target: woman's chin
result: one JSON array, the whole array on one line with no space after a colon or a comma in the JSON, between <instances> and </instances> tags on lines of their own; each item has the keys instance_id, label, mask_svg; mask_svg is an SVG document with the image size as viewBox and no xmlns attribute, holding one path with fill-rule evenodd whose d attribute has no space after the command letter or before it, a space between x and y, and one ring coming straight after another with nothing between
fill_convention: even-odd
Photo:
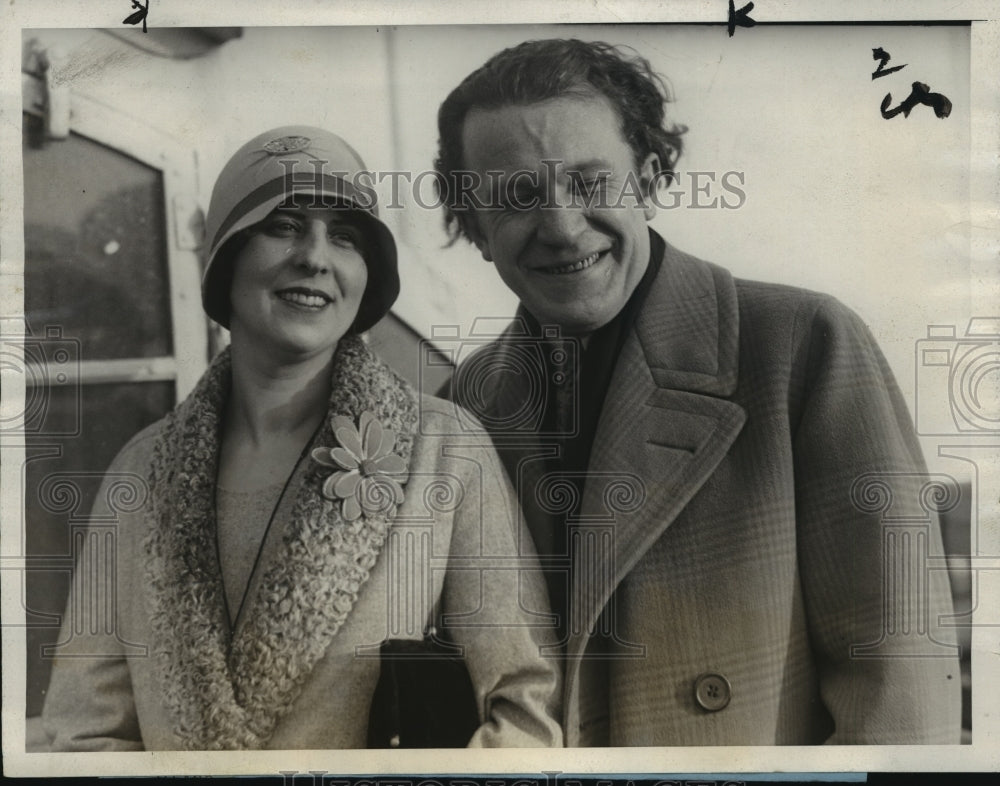
<instances>
[{"instance_id":1,"label":"woman's chin","mask_svg":"<svg viewBox=\"0 0 1000 786\"><path fill-rule=\"evenodd\" d=\"M337 330L321 330L304 326L287 326L283 329L263 336L259 333L251 334L237 331L232 333L232 345L262 360L271 360L276 363L283 364L297 360L309 360L319 356L331 356L340 341L347 332L346 328Z\"/></svg>"}]
</instances>

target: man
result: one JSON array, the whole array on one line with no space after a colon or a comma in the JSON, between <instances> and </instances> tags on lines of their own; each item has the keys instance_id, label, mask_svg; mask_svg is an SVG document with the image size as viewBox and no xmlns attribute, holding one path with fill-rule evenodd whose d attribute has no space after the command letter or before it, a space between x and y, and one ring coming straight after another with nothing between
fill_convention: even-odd
<instances>
[{"instance_id":1,"label":"man","mask_svg":"<svg viewBox=\"0 0 1000 786\"><path fill-rule=\"evenodd\" d=\"M875 743L953 743L959 740L960 689L957 653L939 618L952 610L946 575L899 549L884 520L911 521L913 544L941 553L937 514L927 502L928 477L904 402L872 335L854 314L829 296L744 280L672 248L646 225L656 212L656 190L676 165L684 130L665 121L666 90L647 62L605 44L551 39L526 43L499 53L452 92L439 110L439 171L450 234L471 240L522 302L518 321L459 369L451 393L480 416L500 449L545 566L564 645L544 654L565 659L565 728L568 745L653 745Z\"/></svg>"}]
</instances>

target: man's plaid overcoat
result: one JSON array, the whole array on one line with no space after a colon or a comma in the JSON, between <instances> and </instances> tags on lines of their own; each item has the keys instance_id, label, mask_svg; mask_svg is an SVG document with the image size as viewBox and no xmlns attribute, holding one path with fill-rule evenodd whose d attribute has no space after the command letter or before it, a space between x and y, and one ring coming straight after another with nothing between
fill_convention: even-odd
<instances>
[{"instance_id":1,"label":"man's plaid overcoat","mask_svg":"<svg viewBox=\"0 0 1000 786\"><path fill-rule=\"evenodd\" d=\"M870 332L855 314L831 297L784 286L735 279L726 271L667 246L660 270L622 346L600 416L583 491L581 513L566 546L554 542L552 513L558 509L543 435L503 427L541 403L539 390L516 357L529 339L511 330L481 351L491 353L489 385L463 391L461 373L455 379L457 399L480 402L541 554L571 553L569 632L561 657L565 658L565 729L568 745L749 745L839 743L955 743L960 738L960 674L953 634L939 623L952 609L947 572L927 569L926 559L942 553L937 511L954 499L950 479L927 475L906 405Z\"/></svg>"}]
</instances>

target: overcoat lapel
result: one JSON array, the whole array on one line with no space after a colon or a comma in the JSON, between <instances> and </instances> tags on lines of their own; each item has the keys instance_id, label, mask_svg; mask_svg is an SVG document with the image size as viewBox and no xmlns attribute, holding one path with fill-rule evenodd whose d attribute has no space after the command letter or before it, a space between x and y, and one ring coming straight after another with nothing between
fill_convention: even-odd
<instances>
[{"instance_id":1,"label":"overcoat lapel","mask_svg":"<svg viewBox=\"0 0 1000 786\"><path fill-rule=\"evenodd\" d=\"M489 435L516 490L519 502L518 510L532 536L536 550L543 556L565 552L565 546L556 542L556 518L550 509L546 508L535 491L551 468L551 461L559 455L559 447L551 441L539 436L543 400L537 400L540 390L535 374L545 375L546 368L530 366L532 343L523 314L519 311L519 316L508 326L498 344L495 355L488 355L478 362L491 364L489 371L482 369L478 379L494 386L483 390L463 391L487 402ZM471 409L476 410L475 402L470 401Z\"/></svg>"},{"instance_id":2,"label":"overcoat lapel","mask_svg":"<svg viewBox=\"0 0 1000 786\"><path fill-rule=\"evenodd\" d=\"M149 534L146 539L147 574L152 596L151 620L164 700L174 719L176 733L185 747L204 750L264 747L298 695L301 687L349 614L380 553L395 506L364 512L357 519L345 519L340 500L320 493L331 471L305 454L288 483L267 535L247 596L231 636L224 608L221 574L215 547L214 489L222 411L229 388L229 359L225 354L215 362L189 398L172 415L155 447L150 476ZM370 353L357 338L345 338L338 349L334 367L330 408L309 449L337 446L331 418L340 416L357 425L363 412L392 431L400 483L405 483L417 415L416 393Z\"/></svg>"},{"instance_id":3,"label":"overcoat lapel","mask_svg":"<svg viewBox=\"0 0 1000 786\"><path fill-rule=\"evenodd\" d=\"M573 556L571 607L573 615L567 647L567 689L571 688L579 657L598 618L620 581L674 520L715 469L742 428L746 415L740 406L726 399L737 388L738 308L734 283L726 271L677 252L668 245L662 266L623 345L612 378L595 435L584 493L580 521L583 528L594 525L610 530L610 548L587 548L586 543L600 544L600 538L581 538Z\"/></svg>"}]
</instances>

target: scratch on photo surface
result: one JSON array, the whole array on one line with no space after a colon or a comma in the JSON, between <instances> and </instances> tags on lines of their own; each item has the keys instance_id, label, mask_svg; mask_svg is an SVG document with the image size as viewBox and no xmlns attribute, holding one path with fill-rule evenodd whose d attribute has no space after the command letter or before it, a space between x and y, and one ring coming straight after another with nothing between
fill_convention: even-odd
<instances>
[{"instance_id":1,"label":"scratch on photo surface","mask_svg":"<svg viewBox=\"0 0 1000 786\"><path fill-rule=\"evenodd\" d=\"M723 57L724 56L720 55L717 61L715 69L713 73L707 89L706 94L711 92L720 69Z\"/></svg>"},{"instance_id":2,"label":"scratch on photo surface","mask_svg":"<svg viewBox=\"0 0 1000 786\"><path fill-rule=\"evenodd\" d=\"M56 85L77 80L98 77L102 72L122 66L134 57L130 52L119 50L106 50L96 51L81 47L70 52L67 56L64 63L60 63L58 69L52 76L52 83Z\"/></svg>"}]
</instances>

